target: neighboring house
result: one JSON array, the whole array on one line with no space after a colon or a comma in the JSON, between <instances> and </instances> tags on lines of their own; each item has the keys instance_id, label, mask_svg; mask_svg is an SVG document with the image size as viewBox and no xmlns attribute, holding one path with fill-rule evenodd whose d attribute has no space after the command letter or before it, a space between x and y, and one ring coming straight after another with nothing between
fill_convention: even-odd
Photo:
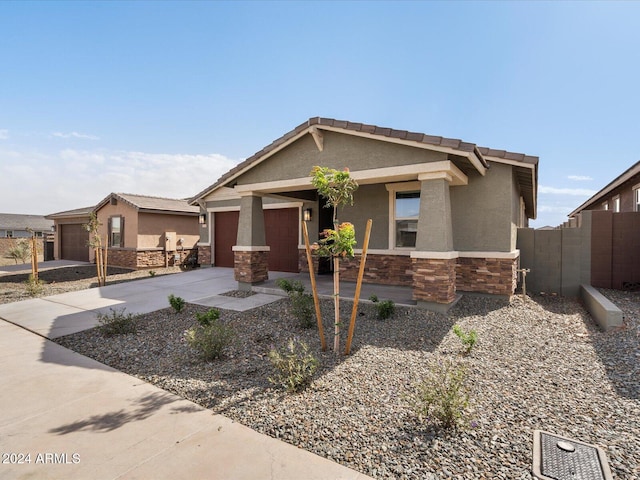
<instances>
[{"instance_id":1,"label":"neighboring house","mask_svg":"<svg viewBox=\"0 0 640 480\"><path fill-rule=\"evenodd\" d=\"M30 238L35 235L38 238L42 239L42 246L37 249L42 248L42 257L38 260L50 260L52 243L50 236L54 223L43 216L37 215L9 214L0 213L0 260L1 264L6 263L4 260L9 251L18 245L21 239Z\"/></svg>"},{"instance_id":2,"label":"neighboring house","mask_svg":"<svg viewBox=\"0 0 640 480\"><path fill-rule=\"evenodd\" d=\"M640 212L640 160L617 177L576 209L569 214L569 218L576 218L583 210L608 210L615 213L624 212Z\"/></svg>"},{"instance_id":3,"label":"neighboring house","mask_svg":"<svg viewBox=\"0 0 640 480\"><path fill-rule=\"evenodd\" d=\"M347 167L360 185L354 196L355 204L339 212L340 220L354 222L358 242L361 247L367 218L373 219L365 276L366 282L412 286L414 298L420 303L451 304L457 298L456 291L469 291L509 296L515 291L519 254L516 247L516 230L536 216L538 157L479 147L459 140L324 118L312 118L284 135L225 174L215 183L191 199L190 203L201 207L199 254L200 263L233 267L241 290L267 279L269 270L298 272L307 269L301 230L301 220L306 216L312 242L318 239L318 232L331 227L331 213L312 186L309 174L314 165L340 169ZM356 279L359 260L341 262L345 279Z\"/></svg>"},{"instance_id":4,"label":"neighboring house","mask_svg":"<svg viewBox=\"0 0 640 480\"><path fill-rule=\"evenodd\" d=\"M34 235L41 238L52 232L53 222L44 216L36 215L8 214L0 213L0 238L30 238Z\"/></svg>"},{"instance_id":5,"label":"neighboring house","mask_svg":"<svg viewBox=\"0 0 640 480\"><path fill-rule=\"evenodd\" d=\"M93 208L101 225L99 232L104 245L108 246L108 264L130 268L148 268L197 263L197 252L196 245L199 239L198 213L200 208L189 205L186 200L165 198L119 193L111 193Z\"/></svg>"},{"instance_id":6,"label":"neighboring house","mask_svg":"<svg viewBox=\"0 0 640 480\"><path fill-rule=\"evenodd\" d=\"M94 207L90 206L56 213L49 215L45 218L53 220L55 233L54 244L54 259L70 260L87 262L93 260L93 252L91 252L88 244L89 240L89 233L85 227L89 220Z\"/></svg>"}]
</instances>

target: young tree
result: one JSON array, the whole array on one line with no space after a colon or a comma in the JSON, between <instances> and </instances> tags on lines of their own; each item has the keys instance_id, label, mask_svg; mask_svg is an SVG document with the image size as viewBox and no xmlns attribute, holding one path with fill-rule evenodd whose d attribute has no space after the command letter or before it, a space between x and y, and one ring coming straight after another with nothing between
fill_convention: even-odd
<instances>
[{"instance_id":1,"label":"young tree","mask_svg":"<svg viewBox=\"0 0 640 480\"><path fill-rule=\"evenodd\" d=\"M341 171L324 167L315 166L311 171L312 183L319 193L326 201L326 207L333 207L333 229L326 229L323 233L324 238L320 239L318 243L314 245L313 250L316 255L332 257L334 272L333 276L334 282L334 352L338 354L340 339L339 287L339 258L353 258L356 243L354 226L348 222L340 223L338 219L338 210L340 206L353 205L353 194L358 188L357 182L350 177L349 169L345 169Z\"/></svg>"},{"instance_id":2,"label":"young tree","mask_svg":"<svg viewBox=\"0 0 640 480\"><path fill-rule=\"evenodd\" d=\"M17 264L19 259L22 263L26 263L31 254L31 248L29 242L25 240L19 240L15 246L9 249L6 253L6 258L14 259L15 263Z\"/></svg>"},{"instance_id":3,"label":"young tree","mask_svg":"<svg viewBox=\"0 0 640 480\"><path fill-rule=\"evenodd\" d=\"M97 215L95 212L91 212L89 222L83 226L90 233L88 244L88 246L94 249L95 253L95 258L97 271L98 285L102 286L106 285L106 270L107 266L106 255L106 248L103 255L102 240L98 230L101 225L97 219Z\"/></svg>"}]
</instances>

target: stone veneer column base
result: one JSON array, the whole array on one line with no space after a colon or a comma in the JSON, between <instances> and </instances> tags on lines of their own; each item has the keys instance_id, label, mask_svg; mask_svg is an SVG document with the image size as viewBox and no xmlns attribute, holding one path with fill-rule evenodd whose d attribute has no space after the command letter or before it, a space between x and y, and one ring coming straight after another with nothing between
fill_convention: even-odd
<instances>
[{"instance_id":1,"label":"stone veneer column base","mask_svg":"<svg viewBox=\"0 0 640 480\"><path fill-rule=\"evenodd\" d=\"M419 302L425 302L441 304L450 304L456 300L456 258L433 259L431 258L412 258L413 274L413 299Z\"/></svg>"},{"instance_id":2,"label":"stone veneer column base","mask_svg":"<svg viewBox=\"0 0 640 480\"><path fill-rule=\"evenodd\" d=\"M213 247L206 245L197 245L197 252L198 264L202 267L208 267L212 265L212 261L211 248Z\"/></svg>"},{"instance_id":3,"label":"stone veneer column base","mask_svg":"<svg viewBox=\"0 0 640 480\"><path fill-rule=\"evenodd\" d=\"M234 277L237 282L247 284L252 284L268 280L268 250L252 251L244 251L234 250Z\"/></svg>"}]
</instances>

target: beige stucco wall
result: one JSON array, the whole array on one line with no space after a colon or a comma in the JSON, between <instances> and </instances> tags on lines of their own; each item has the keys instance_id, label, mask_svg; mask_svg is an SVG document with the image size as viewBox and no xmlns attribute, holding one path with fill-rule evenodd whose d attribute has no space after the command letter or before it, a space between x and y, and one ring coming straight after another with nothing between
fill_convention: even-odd
<instances>
[{"instance_id":1,"label":"beige stucco wall","mask_svg":"<svg viewBox=\"0 0 640 480\"><path fill-rule=\"evenodd\" d=\"M447 160L447 154L417 148L327 131L323 131L324 140L323 151L319 151L311 135L305 135L300 139L237 178L238 185L288 179L307 177L314 166L319 165L339 169L347 167L354 171L360 170L439 161Z\"/></svg>"},{"instance_id":2,"label":"beige stucco wall","mask_svg":"<svg viewBox=\"0 0 640 480\"><path fill-rule=\"evenodd\" d=\"M367 219L372 218L372 227L369 244L369 249L388 249L389 223L389 193L383 184L361 185L354 195L354 205L345 207L339 213L339 220L353 222L356 232L356 238L358 243L357 248L362 248L365 234Z\"/></svg>"},{"instance_id":3,"label":"beige stucco wall","mask_svg":"<svg viewBox=\"0 0 640 480\"><path fill-rule=\"evenodd\" d=\"M122 201L118 200L117 205L112 205L108 203L102 207L97 212L98 221L101 225L99 228L99 232L102 239L103 245L108 245L108 227L109 217L121 215L124 219L124 248L137 248L138 217L138 213L136 209Z\"/></svg>"},{"instance_id":4,"label":"beige stucco wall","mask_svg":"<svg viewBox=\"0 0 640 480\"><path fill-rule=\"evenodd\" d=\"M138 213L138 224L137 249L158 248L165 248L164 235L165 232L176 232L176 239L184 238L184 242L177 247L188 248L193 248L199 239L199 233L198 216L193 216L149 213Z\"/></svg>"}]
</instances>

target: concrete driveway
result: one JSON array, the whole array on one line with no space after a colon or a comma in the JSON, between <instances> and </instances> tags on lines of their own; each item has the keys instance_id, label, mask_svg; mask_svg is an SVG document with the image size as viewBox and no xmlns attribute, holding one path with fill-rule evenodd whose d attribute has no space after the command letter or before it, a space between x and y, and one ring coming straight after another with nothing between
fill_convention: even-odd
<instances>
[{"instance_id":1,"label":"concrete driveway","mask_svg":"<svg viewBox=\"0 0 640 480\"><path fill-rule=\"evenodd\" d=\"M191 301L213 304L219 301L229 301L231 297L218 298L223 291L235 288L232 270L212 268L14 303L0 306L0 360L3 366L0 387L0 479L245 479L365 479L369 477L290 445L258 433L186 400L57 345L48 339L87 328L95 325L95 312L116 306L132 312L147 312L168 306L167 297L171 292ZM232 306L241 309L250 308L249 303L240 301L267 302L279 298L272 295L261 294L236 301Z\"/></svg>"}]
</instances>

